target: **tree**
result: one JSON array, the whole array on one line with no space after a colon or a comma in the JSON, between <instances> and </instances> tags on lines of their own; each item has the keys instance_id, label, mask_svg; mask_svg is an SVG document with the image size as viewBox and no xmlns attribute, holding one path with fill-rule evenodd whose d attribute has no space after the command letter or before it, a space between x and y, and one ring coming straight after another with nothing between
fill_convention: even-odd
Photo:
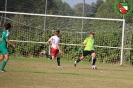
<instances>
[{"instance_id":1,"label":"tree","mask_svg":"<svg viewBox=\"0 0 133 88\"><path fill-rule=\"evenodd\" d=\"M99 7L103 2L104 4L104 1L102 0L97 0L95 4L94 2L92 3L91 4L91 12L90 10L91 14L90 16L93 17L95 17Z\"/></svg>"},{"instance_id":2,"label":"tree","mask_svg":"<svg viewBox=\"0 0 133 88\"><path fill-rule=\"evenodd\" d=\"M117 15L114 9L114 6L115 0L108 0L104 3L102 3L98 9L97 14L96 12L96 17L107 18L119 18L121 17ZM105 8L106 8L106 9L105 10Z\"/></svg>"},{"instance_id":3,"label":"tree","mask_svg":"<svg viewBox=\"0 0 133 88\"><path fill-rule=\"evenodd\" d=\"M83 3L79 3L74 6L75 15L82 16L83 10ZM90 5L85 3L84 6L84 16L89 16L91 7L90 6Z\"/></svg>"}]
</instances>

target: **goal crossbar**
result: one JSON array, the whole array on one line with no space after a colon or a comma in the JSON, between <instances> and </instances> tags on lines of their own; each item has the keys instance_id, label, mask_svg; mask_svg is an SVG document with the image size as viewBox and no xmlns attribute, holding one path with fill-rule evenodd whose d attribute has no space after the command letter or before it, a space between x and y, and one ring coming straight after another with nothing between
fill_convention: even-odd
<instances>
[{"instance_id":1,"label":"goal crossbar","mask_svg":"<svg viewBox=\"0 0 133 88\"><path fill-rule=\"evenodd\" d=\"M71 16L66 16L60 15L56 15L42 14L38 14L32 13L28 13L14 12L4 11L0 11L0 13L13 14L26 15L39 16L53 17L60 17L67 18L71 18L84 19L91 19L100 20L104 20L117 21L125 21L125 19L119 19L105 18L101 18L89 17L85 17Z\"/></svg>"}]
</instances>

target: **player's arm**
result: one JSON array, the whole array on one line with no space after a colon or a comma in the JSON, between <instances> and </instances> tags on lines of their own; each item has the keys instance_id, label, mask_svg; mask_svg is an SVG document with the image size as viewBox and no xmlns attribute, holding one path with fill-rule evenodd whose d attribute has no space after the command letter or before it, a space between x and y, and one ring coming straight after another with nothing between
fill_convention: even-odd
<instances>
[{"instance_id":1,"label":"player's arm","mask_svg":"<svg viewBox=\"0 0 133 88\"><path fill-rule=\"evenodd\" d=\"M60 53L63 53L61 49L60 48L59 42L57 42L56 45Z\"/></svg>"},{"instance_id":2,"label":"player's arm","mask_svg":"<svg viewBox=\"0 0 133 88\"><path fill-rule=\"evenodd\" d=\"M50 45L50 41L48 41L49 46Z\"/></svg>"},{"instance_id":3,"label":"player's arm","mask_svg":"<svg viewBox=\"0 0 133 88\"><path fill-rule=\"evenodd\" d=\"M51 43L51 37L48 41L49 46Z\"/></svg>"},{"instance_id":4,"label":"player's arm","mask_svg":"<svg viewBox=\"0 0 133 88\"><path fill-rule=\"evenodd\" d=\"M83 42L82 44L82 48L84 48L85 44Z\"/></svg>"},{"instance_id":5,"label":"player's arm","mask_svg":"<svg viewBox=\"0 0 133 88\"><path fill-rule=\"evenodd\" d=\"M6 42L11 45L15 48L15 45L8 39L6 39Z\"/></svg>"},{"instance_id":6,"label":"player's arm","mask_svg":"<svg viewBox=\"0 0 133 88\"><path fill-rule=\"evenodd\" d=\"M84 47L87 42L87 37L82 44L82 48L84 48Z\"/></svg>"},{"instance_id":7,"label":"player's arm","mask_svg":"<svg viewBox=\"0 0 133 88\"><path fill-rule=\"evenodd\" d=\"M83 49L87 41L86 38L83 43L81 45L78 50L78 52L81 52Z\"/></svg>"},{"instance_id":8,"label":"player's arm","mask_svg":"<svg viewBox=\"0 0 133 88\"><path fill-rule=\"evenodd\" d=\"M59 51L61 50L59 44L60 43L56 43L56 45Z\"/></svg>"},{"instance_id":9,"label":"player's arm","mask_svg":"<svg viewBox=\"0 0 133 88\"><path fill-rule=\"evenodd\" d=\"M15 49L15 45L9 40L9 33L3 36L6 38L6 42L10 45L12 45Z\"/></svg>"}]
</instances>

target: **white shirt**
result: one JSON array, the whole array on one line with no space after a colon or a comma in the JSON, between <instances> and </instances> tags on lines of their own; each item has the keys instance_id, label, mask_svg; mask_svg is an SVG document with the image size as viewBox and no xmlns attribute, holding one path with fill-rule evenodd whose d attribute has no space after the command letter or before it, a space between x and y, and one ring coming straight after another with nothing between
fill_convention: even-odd
<instances>
[{"instance_id":1,"label":"white shirt","mask_svg":"<svg viewBox=\"0 0 133 88\"><path fill-rule=\"evenodd\" d=\"M52 36L48 41L51 41L52 46L50 47L57 49L58 49L57 45L56 44L60 42L60 38L59 37L55 35L56 36Z\"/></svg>"}]
</instances>

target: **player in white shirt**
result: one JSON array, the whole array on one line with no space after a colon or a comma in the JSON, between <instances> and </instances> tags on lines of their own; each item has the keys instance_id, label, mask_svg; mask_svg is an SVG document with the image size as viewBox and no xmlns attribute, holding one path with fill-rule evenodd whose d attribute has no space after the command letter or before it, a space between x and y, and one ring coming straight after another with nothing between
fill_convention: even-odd
<instances>
[{"instance_id":1,"label":"player in white shirt","mask_svg":"<svg viewBox=\"0 0 133 88\"><path fill-rule=\"evenodd\" d=\"M59 48L59 44L58 46L60 39L57 35L53 35L55 36L52 36L48 41L49 46L51 42L52 45L51 46L52 59L54 59L54 56L55 58L58 53L60 49Z\"/></svg>"},{"instance_id":2,"label":"player in white shirt","mask_svg":"<svg viewBox=\"0 0 133 88\"><path fill-rule=\"evenodd\" d=\"M60 32L61 32L58 30L55 31L54 36L53 36L48 40L48 44L51 45L51 56L47 54L46 51L43 51L41 53L45 54L49 58L51 59L54 60L56 56L57 57L57 63L59 68L60 67L60 54L59 53L63 53L62 50L60 49L59 42L60 42L60 38L58 37ZM52 56L52 57L51 57Z\"/></svg>"}]
</instances>

